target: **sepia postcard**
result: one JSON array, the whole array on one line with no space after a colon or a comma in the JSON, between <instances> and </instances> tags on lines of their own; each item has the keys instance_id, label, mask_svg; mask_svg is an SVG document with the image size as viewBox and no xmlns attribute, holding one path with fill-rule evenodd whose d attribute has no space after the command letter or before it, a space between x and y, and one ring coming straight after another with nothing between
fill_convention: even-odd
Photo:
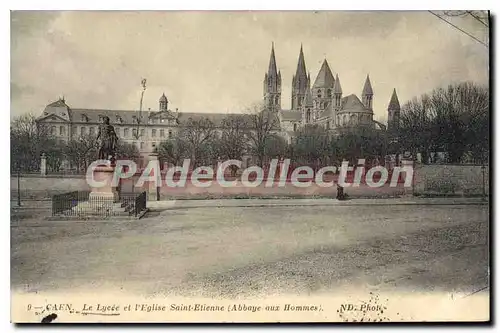
<instances>
[{"instance_id":1,"label":"sepia postcard","mask_svg":"<svg viewBox=\"0 0 500 333\"><path fill-rule=\"evenodd\" d=\"M11 11L10 211L11 319L13 323L253 323L490 322L490 310L490 12L486 10L435 10L427 11Z\"/></svg>"}]
</instances>

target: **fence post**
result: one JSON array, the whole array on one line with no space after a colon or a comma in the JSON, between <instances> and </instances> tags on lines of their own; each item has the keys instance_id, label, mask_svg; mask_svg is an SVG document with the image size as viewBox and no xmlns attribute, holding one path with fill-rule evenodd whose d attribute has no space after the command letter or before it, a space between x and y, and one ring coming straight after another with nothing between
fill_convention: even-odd
<instances>
[{"instance_id":1,"label":"fence post","mask_svg":"<svg viewBox=\"0 0 500 333\"><path fill-rule=\"evenodd\" d=\"M21 200L20 181L20 168L18 168L17 173L17 188L18 192L17 199L17 204L19 208L21 205Z\"/></svg>"},{"instance_id":2,"label":"fence post","mask_svg":"<svg viewBox=\"0 0 500 333\"><path fill-rule=\"evenodd\" d=\"M46 176L47 172L46 171L46 157L45 153L42 153L41 158L40 168L40 172L42 176Z\"/></svg>"},{"instance_id":3,"label":"fence post","mask_svg":"<svg viewBox=\"0 0 500 333\"><path fill-rule=\"evenodd\" d=\"M159 186L161 186L161 172L158 159L158 154L156 153L151 153L149 156L149 161L154 163L157 167L153 169L154 177L155 177L157 181L151 181L149 182L148 191L148 200L153 201L158 201L159 199ZM159 174L156 173L158 172Z\"/></svg>"}]
</instances>

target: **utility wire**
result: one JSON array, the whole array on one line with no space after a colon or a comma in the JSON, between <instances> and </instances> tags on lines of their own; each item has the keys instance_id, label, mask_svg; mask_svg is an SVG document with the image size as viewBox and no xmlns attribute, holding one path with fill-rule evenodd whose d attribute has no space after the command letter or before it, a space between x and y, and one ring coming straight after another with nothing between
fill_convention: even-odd
<instances>
[{"instance_id":1,"label":"utility wire","mask_svg":"<svg viewBox=\"0 0 500 333\"><path fill-rule=\"evenodd\" d=\"M488 27L490 26L487 24L481 19L476 15L471 12L472 11L468 11L466 12L470 15L485 26Z\"/></svg>"},{"instance_id":2,"label":"utility wire","mask_svg":"<svg viewBox=\"0 0 500 333\"><path fill-rule=\"evenodd\" d=\"M472 38L481 44L488 48L488 45L483 42L469 33L460 28L452 23L446 20L440 16L429 10L430 13L438 18L442 20L456 29L460 31L468 36Z\"/></svg>"}]
</instances>

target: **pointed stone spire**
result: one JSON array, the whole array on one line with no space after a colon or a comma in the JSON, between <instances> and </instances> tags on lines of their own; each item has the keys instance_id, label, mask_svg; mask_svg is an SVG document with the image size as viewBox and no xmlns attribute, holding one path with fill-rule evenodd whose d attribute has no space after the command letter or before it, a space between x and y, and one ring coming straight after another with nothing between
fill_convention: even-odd
<instances>
[{"instance_id":1,"label":"pointed stone spire","mask_svg":"<svg viewBox=\"0 0 500 333\"><path fill-rule=\"evenodd\" d=\"M277 68L275 56L274 46L274 42L272 42L272 48L270 58L268 71L268 75L271 77L277 77Z\"/></svg>"},{"instance_id":2,"label":"pointed stone spire","mask_svg":"<svg viewBox=\"0 0 500 333\"><path fill-rule=\"evenodd\" d=\"M338 74L336 74L335 81L333 88L334 95L335 94L342 94L342 90L340 80L338 76Z\"/></svg>"},{"instance_id":3,"label":"pointed stone spire","mask_svg":"<svg viewBox=\"0 0 500 333\"><path fill-rule=\"evenodd\" d=\"M390 102L388 106L388 109L393 110L400 110L400 104L397 95L396 90L394 87L393 93L391 97Z\"/></svg>"},{"instance_id":4,"label":"pointed stone spire","mask_svg":"<svg viewBox=\"0 0 500 333\"><path fill-rule=\"evenodd\" d=\"M314 83L313 88L333 88L335 80L332 73L330 68L326 59L324 59L323 63Z\"/></svg>"},{"instance_id":5,"label":"pointed stone spire","mask_svg":"<svg viewBox=\"0 0 500 333\"><path fill-rule=\"evenodd\" d=\"M299 56L296 73L295 75L296 79L300 77L306 77L306 69L303 51L302 42L301 45Z\"/></svg>"},{"instance_id":6,"label":"pointed stone spire","mask_svg":"<svg viewBox=\"0 0 500 333\"><path fill-rule=\"evenodd\" d=\"M373 91L370 80L369 75L370 74L368 74L365 82L363 90L362 95L373 95Z\"/></svg>"}]
</instances>

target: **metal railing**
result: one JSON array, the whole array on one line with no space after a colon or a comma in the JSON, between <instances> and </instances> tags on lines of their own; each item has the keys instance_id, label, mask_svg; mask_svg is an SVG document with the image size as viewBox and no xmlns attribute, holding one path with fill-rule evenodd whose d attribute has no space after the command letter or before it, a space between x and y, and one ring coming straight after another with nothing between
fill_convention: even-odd
<instances>
[{"instance_id":1,"label":"metal railing","mask_svg":"<svg viewBox=\"0 0 500 333\"><path fill-rule=\"evenodd\" d=\"M146 210L146 204L147 200L146 197L146 193L145 191L141 193L135 198L135 216L137 217L142 211Z\"/></svg>"},{"instance_id":2,"label":"metal railing","mask_svg":"<svg viewBox=\"0 0 500 333\"><path fill-rule=\"evenodd\" d=\"M146 210L146 192L135 194L120 194L118 202L114 202L111 198L96 196L91 197L89 191L74 191L52 196L52 216L67 217L90 219L98 217L124 216L131 216L138 217L142 212Z\"/></svg>"}]
</instances>

